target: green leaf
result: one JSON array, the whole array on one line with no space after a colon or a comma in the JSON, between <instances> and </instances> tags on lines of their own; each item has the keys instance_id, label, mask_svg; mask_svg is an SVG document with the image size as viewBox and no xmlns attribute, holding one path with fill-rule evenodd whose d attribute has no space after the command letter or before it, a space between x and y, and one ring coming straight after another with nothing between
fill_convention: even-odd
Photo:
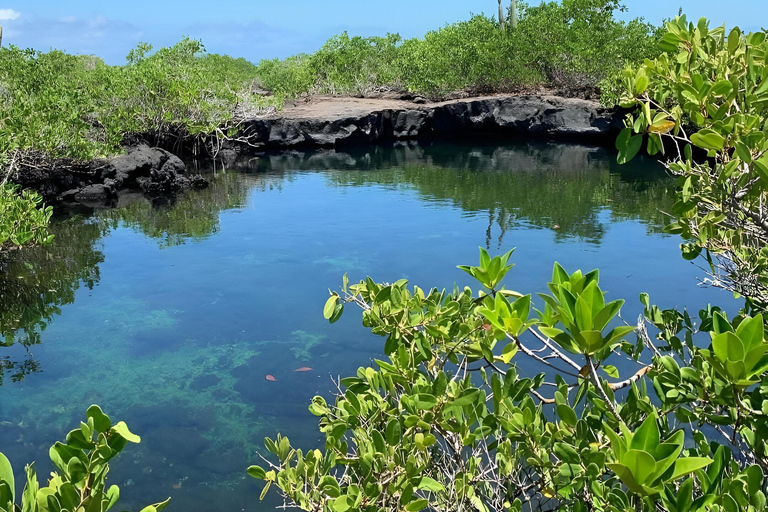
<instances>
[{"instance_id":1,"label":"green leaf","mask_svg":"<svg viewBox=\"0 0 768 512\"><path fill-rule=\"evenodd\" d=\"M421 393L414 396L414 406L418 409L425 410L429 410L435 407L437 403L436 397L430 394Z\"/></svg>"},{"instance_id":2,"label":"green leaf","mask_svg":"<svg viewBox=\"0 0 768 512\"><path fill-rule=\"evenodd\" d=\"M690 138L692 143L697 146L704 149L718 151L724 148L725 143L725 139L715 131L710 129L705 129L693 134Z\"/></svg>"},{"instance_id":3,"label":"green leaf","mask_svg":"<svg viewBox=\"0 0 768 512\"><path fill-rule=\"evenodd\" d=\"M641 485L648 483L648 479L654 472L656 463L653 457L647 452L643 450L629 449L622 457L621 462L629 469L637 483Z\"/></svg>"},{"instance_id":4,"label":"green leaf","mask_svg":"<svg viewBox=\"0 0 768 512\"><path fill-rule=\"evenodd\" d=\"M339 295L333 294L326 302L323 311L324 318L327 320L330 320L334 314L338 300L339 300Z\"/></svg>"},{"instance_id":5,"label":"green leaf","mask_svg":"<svg viewBox=\"0 0 768 512\"><path fill-rule=\"evenodd\" d=\"M648 416L634 434L629 446L630 450L642 450L652 454L660 442L660 434L657 422L657 418L655 414Z\"/></svg>"},{"instance_id":6,"label":"green leaf","mask_svg":"<svg viewBox=\"0 0 768 512\"><path fill-rule=\"evenodd\" d=\"M615 366L611 365L604 365L603 364L602 369L608 376L612 378L617 379L619 378L619 372L617 368Z\"/></svg>"},{"instance_id":7,"label":"green leaf","mask_svg":"<svg viewBox=\"0 0 768 512\"><path fill-rule=\"evenodd\" d=\"M0 488L0 499L6 501L15 502L15 483L13 471L11 464L7 457L2 453L0 453L0 482L4 482L7 483L9 496L4 496L2 491ZM4 506L6 503L0 503L0 506Z\"/></svg>"},{"instance_id":8,"label":"green leaf","mask_svg":"<svg viewBox=\"0 0 768 512\"><path fill-rule=\"evenodd\" d=\"M94 423L94 427L97 432L102 433L107 432L112 426L110 418L104 413L98 405L91 405L87 410L86 414L88 418L93 418Z\"/></svg>"},{"instance_id":9,"label":"green leaf","mask_svg":"<svg viewBox=\"0 0 768 512\"><path fill-rule=\"evenodd\" d=\"M578 419L576 414L574 410L569 406L565 404L561 404L557 406L557 413L561 420L568 425L572 427L576 426Z\"/></svg>"},{"instance_id":10,"label":"green leaf","mask_svg":"<svg viewBox=\"0 0 768 512\"><path fill-rule=\"evenodd\" d=\"M668 482L672 482L680 478L705 467L712 463L712 459L705 457L688 457L676 460L671 473L671 475L665 480Z\"/></svg>"},{"instance_id":11,"label":"green leaf","mask_svg":"<svg viewBox=\"0 0 768 512\"><path fill-rule=\"evenodd\" d=\"M471 388L462 392L460 396L456 398L447 404L449 406L458 407L462 407L473 404L479 399L481 395L481 391L476 388Z\"/></svg>"},{"instance_id":12,"label":"green leaf","mask_svg":"<svg viewBox=\"0 0 768 512\"><path fill-rule=\"evenodd\" d=\"M350 497L346 495L342 495L337 498L333 501L333 508L335 512L345 512L351 508L354 504L354 500L350 498Z\"/></svg>"},{"instance_id":13,"label":"green leaf","mask_svg":"<svg viewBox=\"0 0 768 512\"><path fill-rule=\"evenodd\" d=\"M125 422L121 421L114 425L110 430L120 435L124 439L129 442L136 443L140 443L140 437L132 433L128 428Z\"/></svg>"},{"instance_id":14,"label":"green leaf","mask_svg":"<svg viewBox=\"0 0 768 512\"><path fill-rule=\"evenodd\" d=\"M255 479L264 480L266 479L266 472L262 467L255 465L251 465L247 470L247 474Z\"/></svg>"},{"instance_id":15,"label":"green leaf","mask_svg":"<svg viewBox=\"0 0 768 512\"><path fill-rule=\"evenodd\" d=\"M421 478L417 487L420 490L424 490L432 492L440 492L445 490L445 488L442 484L431 478L426 476Z\"/></svg>"},{"instance_id":16,"label":"green leaf","mask_svg":"<svg viewBox=\"0 0 768 512\"><path fill-rule=\"evenodd\" d=\"M727 46L728 44L728 51L730 55L734 55L739 46L741 37L741 33L739 28L735 26L731 31L728 37Z\"/></svg>"},{"instance_id":17,"label":"green leaf","mask_svg":"<svg viewBox=\"0 0 768 512\"><path fill-rule=\"evenodd\" d=\"M744 360L745 352L745 348L743 343L735 333L729 332L725 332L714 337L712 343L713 350L718 359L722 362L730 361L735 362L740 362Z\"/></svg>"},{"instance_id":18,"label":"green leaf","mask_svg":"<svg viewBox=\"0 0 768 512\"><path fill-rule=\"evenodd\" d=\"M617 138L616 147L620 153L617 160L619 164L625 164L634 158L641 148L643 139L642 135L632 135L631 129L625 128Z\"/></svg>"},{"instance_id":19,"label":"green leaf","mask_svg":"<svg viewBox=\"0 0 768 512\"><path fill-rule=\"evenodd\" d=\"M418 512L422 510L426 509L430 502L426 499L419 499L408 503L405 507L406 512ZM337 512L342 512L341 510Z\"/></svg>"},{"instance_id":20,"label":"green leaf","mask_svg":"<svg viewBox=\"0 0 768 512\"><path fill-rule=\"evenodd\" d=\"M650 81L648 77L643 68L641 68L638 73L635 79L634 88L634 92L636 96L641 95L648 87Z\"/></svg>"},{"instance_id":21,"label":"green leaf","mask_svg":"<svg viewBox=\"0 0 768 512\"><path fill-rule=\"evenodd\" d=\"M157 512L161 512L170 504L171 498L169 497L164 501L153 505L155 509Z\"/></svg>"},{"instance_id":22,"label":"green leaf","mask_svg":"<svg viewBox=\"0 0 768 512\"><path fill-rule=\"evenodd\" d=\"M747 317L739 324L736 330L736 334L744 344L744 348L748 351L752 348L761 344L764 342L764 323L762 314L759 314L754 317Z\"/></svg>"},{"instance_id":23,"label":"green leaf","mask_svg":"<svg viewBox=\"0 0 768 512\"><path fill-rule=\"evenodd\" d=\"M511 341L505 345L503 349L501 358L505 364L509 364L513 357L514 357L518 350L517 343Z\"/></svg>"},{"instance_id":24,"label":"green leaf","mask_svg":"<svg viewBox=\"0 0 768 512\"><path fill-rule=\"evenodd\" d=\"M398 445L401 440L402 434L402 427L399 418L391 418L387 423L385 434L386 432L386 441L390 446L394 446Z\"/></svg>"}]
</instances>

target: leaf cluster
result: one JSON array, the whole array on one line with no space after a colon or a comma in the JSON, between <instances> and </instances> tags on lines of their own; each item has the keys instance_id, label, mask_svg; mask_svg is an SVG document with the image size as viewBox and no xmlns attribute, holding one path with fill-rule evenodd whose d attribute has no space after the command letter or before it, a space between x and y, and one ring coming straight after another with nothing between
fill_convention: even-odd
<instances>
[{"instance_id":1,"label":"leaf cluster","mask_svg":"<svg viewBox=\"0 0 768 512\"><path fill-rule=\"evenodd\" d=\"M56 442L49 451L51 460L59 472L53 472L45 487L40 486L33 463L25 467L26 483L19 499L16 493L13 469L7 457L0 452L0 512L105 512L114 506L119 497L119 488L114 485L107 487L106 482L110 461L129 443L140 443L140 438L129 430L124 422L112 423L111 419L95 404L87 409L87 420L81 423L80 427L68 433L65 442ZM161 512L168 504L170 499L144 508L141 512Z\"/></svg>"}]
</instances>

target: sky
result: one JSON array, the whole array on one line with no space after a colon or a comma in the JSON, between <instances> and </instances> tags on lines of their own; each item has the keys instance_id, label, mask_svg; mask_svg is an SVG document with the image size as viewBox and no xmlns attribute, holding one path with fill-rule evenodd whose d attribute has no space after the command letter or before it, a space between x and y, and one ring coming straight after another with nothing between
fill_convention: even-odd
<instances>
[{"instance_id":1,"label":"sky","mask_svg":"<svg viewBox=\"0 0 768 512\"><path fill-rule=\"evenodd\" d=\"M372 36L395 32L405 37L415 37L448 23L468 19L472 13L496 14L498 3L494 0L390 0L386 1L356 0L232 0L225 2L190 0L132 0L128 2L81 0L0 0L0 24L3 28L3 43L43 50L54 48L77 54L94 54L104 58L108 64L123 64L128 51L140 42L147 42L156 47L171 45L185 35L201 40L208 51L245 58L254 62L264 58L282 58L300 52L311 53L332 35L345 31L353 35ZM690 19L709 18L713 25L739 26L744 30L756 30L768 25L768 0L624 0L629 12L619 14L622 19L641 17L655 23L676 15L680 6Z\"/></svg>"}]
</instances>

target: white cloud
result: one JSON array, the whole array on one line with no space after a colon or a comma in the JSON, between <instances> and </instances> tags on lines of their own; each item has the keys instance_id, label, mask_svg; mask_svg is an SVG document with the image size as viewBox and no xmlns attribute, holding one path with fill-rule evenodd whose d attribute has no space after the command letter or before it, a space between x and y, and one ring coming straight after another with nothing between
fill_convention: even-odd
<instances>
[{"instance_id":1,"label":"white cloud","mask_svg":"<svg viewBox=\"0 0 768 512\"><path fill-rule=\"evenodd\" d=\"M0 21L7 21L14 20L18 19L21 15L20 13L11 9L0 9Z\"/></svg>"},{"instance_id":2,"label":"white cloud","mask_svg":"<svg viewBox=\"0 0 768 512\"><path fill-rule=\"evenodd\" d=\"M76 21L76 19L75 17L70 15L71 16L66 16L61 18L60 21L64 23L72 23Z\"/></svg>"}]
</instances>

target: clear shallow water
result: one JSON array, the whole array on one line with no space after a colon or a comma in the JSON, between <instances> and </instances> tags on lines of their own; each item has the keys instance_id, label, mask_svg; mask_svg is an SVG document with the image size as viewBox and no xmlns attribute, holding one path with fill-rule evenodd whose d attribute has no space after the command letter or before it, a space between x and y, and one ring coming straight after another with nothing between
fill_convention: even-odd
<instances>
[{"instance_id":1,"label":"clear shallow water","mask_svg":"<svg viewBox=\"0 0 768 512\"><path fill-rule=\"evenodd\" d=\"M259 485L244 474L266 437L281 431L302 447L322 445L307 405L312 396L332 390L331 376L348 375L381 353L382 342L360 326L360 313L350 308L340 322L330 327L321 316L329 288L337 288L345 271L353 282L368 275L383 282L405 277L421 287L473 284L455 265L476 262L478 245L499 253L517 246L507 286L525 292L544 291L555 260L570 270L601 268L602 284L612 298L627 298L623 316L632 321L641 311L637 295L646 290L661 307L686 306L695 311L709 302L726 302L727 295L695 286L698 269L680 258L677 238L660 234L674 185L656 163L639 161L619 169L608 151L581 146L532 144L506 146L450 145L366 149L350 153L321 152L268 155L211 175L211 188L188 194L172 205L156 208L144 201L127 202L122 208L59 219L53 227L57 237L54 247L15 252L3 264L0 285L0 329L12 346L1 351L5 367L0 395L0 448L21 471L25 462L37 459L39 475L48 473L47 448L80 422L88 405L96 402L115 419L123 419L144 441L128 448L114 463L111 481L121 486L123 510L173 496L173 510L257 510L275 503L258 504Z\"/></svg>"}]
</instances>

